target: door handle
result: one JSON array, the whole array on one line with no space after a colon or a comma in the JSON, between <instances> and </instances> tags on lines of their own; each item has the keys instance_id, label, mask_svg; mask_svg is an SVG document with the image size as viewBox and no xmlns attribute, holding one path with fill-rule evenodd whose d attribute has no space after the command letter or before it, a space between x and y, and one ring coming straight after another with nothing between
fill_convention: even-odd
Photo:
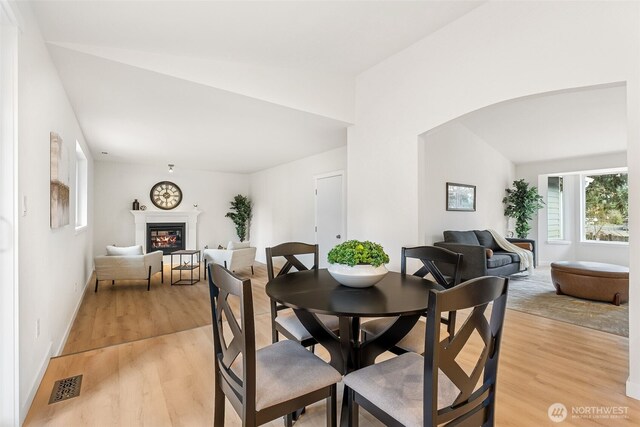
<instances>
[{"instance_id":1,"label":"door handle","mask_svg":"<svg viewBox=\"0 0 640 427\"><path fill-rule=\"evenodd\" d=\"M337 237L335 238L340 239L341 237L341 235L339 234L335 236Z\"/></svg>"}]
</instances>

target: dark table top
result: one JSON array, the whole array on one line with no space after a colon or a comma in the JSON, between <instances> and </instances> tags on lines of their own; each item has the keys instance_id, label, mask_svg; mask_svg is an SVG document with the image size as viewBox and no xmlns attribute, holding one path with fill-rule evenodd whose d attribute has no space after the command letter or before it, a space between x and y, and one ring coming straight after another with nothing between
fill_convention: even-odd
<instances>
[{"instance_id":1,"label":"dark table top","mask_svg":"<svg viewBox=\"0 0 640 427\"><path fill-rule=\"evenodd\" d=\"M268 296L276 301L292 308L303 309L315 313L354 317L377 317L419 314L424 313L428 306L428 289L444 290L441 286L433 282L410 275L404 275L394 272L390 272L379 282L372 287L366 288L352 288L341 285L332 277L326 269L321 269L287 274L273 279L266 286L266 292Z\"/></svg>"}]
</instances>

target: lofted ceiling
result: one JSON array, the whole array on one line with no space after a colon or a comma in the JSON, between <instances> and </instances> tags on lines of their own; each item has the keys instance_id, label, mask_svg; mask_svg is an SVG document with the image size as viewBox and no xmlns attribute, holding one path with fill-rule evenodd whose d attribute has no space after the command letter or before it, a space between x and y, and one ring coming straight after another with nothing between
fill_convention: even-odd
<instances>
[{"instance_id":1,"label":"lofted ceiling","mask_svg":"<svg viewBox=\"0 0 640 427\"><path fill-rule=\"evenodd\" d=\"M355 78L358 74L481 5L483 1L303 1L33 1L32 5L41 29L94 158L98 160L161 164L174 163L179 167L249 173L345 145L347 127L353 122Z\"/></svg>"},{"instance_id":2,"label":"lofted ceiling","mask_svg":"<svg viewBox=\"0 0 640 427\"><path fill-rule=\"evenodd\" d=\"M627 147L626 86L622 85L585 88L537 95L505 102L480 109L456 120L516 164L626 151Z\"/></svg>"}]
</instances>

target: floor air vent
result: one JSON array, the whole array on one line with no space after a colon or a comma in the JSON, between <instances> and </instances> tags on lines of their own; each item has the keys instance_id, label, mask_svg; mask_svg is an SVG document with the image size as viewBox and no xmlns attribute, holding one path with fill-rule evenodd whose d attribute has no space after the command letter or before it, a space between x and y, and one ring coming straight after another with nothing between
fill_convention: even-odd
<instances>
[{"instance_id":1,"label":"floor air vent","mask_svg":"<svg viewBox=\"0 0 640 427\"><path fill-rule=\"evenodd\" d=\"M75 376L59 380L54 383L54 386L49 400L49 404L58 402L79 396L81 387L82 379L82 375Z\"/></svg>"}]
</instances>

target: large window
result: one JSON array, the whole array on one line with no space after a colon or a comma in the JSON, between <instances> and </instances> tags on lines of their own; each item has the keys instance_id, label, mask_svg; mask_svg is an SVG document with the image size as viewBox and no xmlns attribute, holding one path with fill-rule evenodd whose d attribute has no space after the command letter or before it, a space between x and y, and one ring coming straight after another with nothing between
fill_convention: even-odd
<instances>
[{"instance_id":1,"label":"large window","mask_svg":"<svg viewBox=\"0 0 640 427\"><path fill-rule=\"evenodd\" d=\"M81 146L77 140L76 142L76 190L75 194L76 212L76 230L86 226L87 226L88 196L88 171L87 160Z\"/></svg>"},{"instance_id":2,"label":"large window","mask_svg":"<svg viewBox=\"0 0 640 427\"><path fill-rule=\"evenodd\" d=\"M607 241L628 242L629 238L628 221L628 182L626 170L623 172L583 175L584 200L583 209L583 238L587 241Z\"/></svg>"},{"instance_id":3,"label":"large window","mask_svg":"<svg viewBox=\"0 0 640 427\"><path fill-rule=\"evenodd\" d=\"M548 225L547 230L548 234L547 239L550 241L564 240L564 235L563 206L564 202L563 197L563 176L549 176L547 186L547 199L546 204Z\"/></svg>"}]
</instances>

